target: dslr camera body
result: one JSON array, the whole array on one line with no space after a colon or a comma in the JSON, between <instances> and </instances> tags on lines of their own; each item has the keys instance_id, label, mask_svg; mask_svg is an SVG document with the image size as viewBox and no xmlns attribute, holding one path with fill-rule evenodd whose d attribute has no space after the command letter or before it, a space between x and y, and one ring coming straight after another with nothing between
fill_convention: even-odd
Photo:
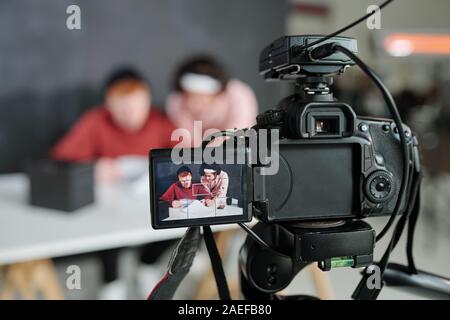
<instances>
[{"instance_id":1,"label":"dslr camera body","mask_svg":"<svg viewBox=\"0 0 450 320\"><path fill-rule=\"evenodd\" d=\"M152 224L155 229L230 223L238 223L250 233L240 251L241 290L246 298L271 298L273 294L287 286L295 275L305 266L315 261L322 270L344 266L357 268L372 265L376 232L362 218L392 215L397 208L400 215L408 207L409 184L404 196L400 197L400 185L409 177L404 177L404 150L401 143L400 130L404 133L410 159L408 173L419 166L418 144L410 129L404 124L399 129L393 120L357 116L350 105L335 100L330 88L334 76L342 73L355 63L342 52L336 52L317 59L311 54L317 46L311 45L324 37L320 36L286 36L275 41L262 51L259 61L259 72L267 81L294 80L296 85L296 93L283 99L276 108L257 116L257 125L249 130L276 132L280 139L276 142L251 144L244 133L232 135L234 141L244 141L245 163L232 164L216 161L224 181L223 172L227 173L227 187L231 188L239 206L216 207L208 212L197 203L211 203L211 198L203 198L207 192L199 192L206 177L195 174L203 161L195 162L180 176L178 186L169 185L178 178L173 173L186 164L173 162L173 150L153 150L150 154L150 180ZM186 176L195 185L199 185L182 209L160 205L161 199L167 198L168 187L179 188L186 185ZM278 161L278 172L268 175L264 169L268 164L260 161L252 162L252 155L259 154L259 148L268 148L270 159ZM355 39L344 37L332 37L319 45L338 44L356 55L358 46ZM250 230L241 223L250 221L254 216L260 221ZM198 150L182 149L181 153L188 154L187 159ZM163 185L162 180L170 176L171 180ZM215 149L231 149L226 145Z\"/></svg>"},{"instance_id":2,"label":"dslr camera body","mask_svg":"<svg viewBox=\"0 0 450 320\"><path fill-rule=\"evenodd\" d=\"M398 199L400 182L403 178L402 173L402 154L398 129L392 120L356 116L352 108L347 104L336 101L330 89L333 80L331 76L342 72L354 63L341 53L336 53L320 61L311 61L307 54L295 55L296 49L320 38L313 36L297 36L280 38L263 50L260 59L260 73L268 80L296 79L296 93L282 100L276 110L270 110L257 117L257 128L278 129L280 133L279 152L279 162L279 170L277 175L260 175L258 170L254 170L253 182L255 199L256 215L265 222L281 222L363 218L371 216L391 215ZM357 53L356 39L341 37L334 37L328 41L340 44ZM405 124L403 129L412 152L416 145L410 130Z\"/></svg>"}]
</instances>

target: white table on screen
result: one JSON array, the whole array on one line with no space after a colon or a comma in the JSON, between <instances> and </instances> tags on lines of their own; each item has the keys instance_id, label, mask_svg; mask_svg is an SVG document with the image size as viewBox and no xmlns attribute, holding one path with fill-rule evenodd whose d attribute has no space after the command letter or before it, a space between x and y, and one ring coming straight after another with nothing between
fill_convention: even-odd
<instances>
[{"instance_id":1,"label":"white table on screen","mask_svg":"<svg viewBox=\"0 0 450 320\"><path fill-rule=\"evenodd\" d=\"M189 217L186 209L180 208L175 208L169 207L169 217L162 221L168 221L184 219L205 218L223 217L227 216L238 215L243 215L243 209L235 205L228 205L223 209L217 209L211 208L210 212L204 213L190 212Z\"/></svg>"}]
</instances>

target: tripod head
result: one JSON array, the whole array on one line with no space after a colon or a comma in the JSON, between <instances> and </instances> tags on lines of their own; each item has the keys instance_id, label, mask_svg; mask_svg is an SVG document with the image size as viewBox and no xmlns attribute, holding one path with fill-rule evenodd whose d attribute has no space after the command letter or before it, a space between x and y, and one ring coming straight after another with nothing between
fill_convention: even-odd
<instances>
[{"instance_id":1,"label":"tripod head","mask_svg":"<svg viewBox=\"0 0 450 320\"><path fill-rule=\"evenodd\" d=\"M245 298L253 299L263 297L273 299L276 293L288 286L297 273L309 264L317 262L320 269L327 271L337 267L350 267L357 268L371 265L373 261L373 251L375 244L375 233L369 224L362 221L346 220L337 220L333 221L327 221L303 223L298 223L287 226L259 223L252 229L256 234L273 248L273 250L262 248L252 237L248 237L241 249L239 257L242 292Z\"/></svg>"}]
</instances>

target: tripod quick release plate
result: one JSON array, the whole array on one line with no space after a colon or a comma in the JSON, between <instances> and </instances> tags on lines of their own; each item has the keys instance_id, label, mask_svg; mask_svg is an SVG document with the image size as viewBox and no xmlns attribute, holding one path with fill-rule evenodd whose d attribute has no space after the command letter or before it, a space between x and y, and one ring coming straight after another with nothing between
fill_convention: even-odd
<instances>
[{"instance_id":1,"label":"tripod quick release plate","mask_svg":"<svg viewBox=\"0 0 450 320\"><path fill-rule=\"evenodd\" d=\"M356 221L347 221L342 225L334 227L320 228L295 228L295 257L298 262L319 262L319 267L323 270L329 270L333 267L347 266L356 267L364 267L372 264L373 260L373 252L375 245L375 232L370 225L360 220Z\"/></svg>"}]
</instances>

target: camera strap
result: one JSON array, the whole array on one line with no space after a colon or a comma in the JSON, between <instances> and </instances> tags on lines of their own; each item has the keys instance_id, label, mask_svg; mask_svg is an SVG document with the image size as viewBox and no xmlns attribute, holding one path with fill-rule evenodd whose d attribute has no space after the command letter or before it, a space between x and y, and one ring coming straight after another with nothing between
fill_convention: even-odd
<instances>
[{"instance_id":1,"label":"camera strap","mask_svg":"<svg viewBox=\"0 0 450 320\"><path fill-rule=\"evenodd\" d=\"M182 238L178 243L172 254L171 258L169 262L167 271L148 296L147 300L168 300L172 299L180 284L188 273L193 263L196 253L200 246L201 240L200 227L190 227ZM204 226L203 229L205 242L211 262L218 290L219 296L221 300L231 300L227 283L220 256L210 226Z\"/></svg>"},{"instance_id":2,"label":"camera strap","mask_svg":"<svg viewBox=\"0 0 450 320\"><path fill-rule=\"evenodd\" d=\"M200 246L201 240L200 227L190 227L182 238L178 243L172 254L171 258L169 262L167 271L148 296L147 300L168 300L172 299L178 287L188 273L191 267L197 251Z\"/></svg>"}]
</instances>

